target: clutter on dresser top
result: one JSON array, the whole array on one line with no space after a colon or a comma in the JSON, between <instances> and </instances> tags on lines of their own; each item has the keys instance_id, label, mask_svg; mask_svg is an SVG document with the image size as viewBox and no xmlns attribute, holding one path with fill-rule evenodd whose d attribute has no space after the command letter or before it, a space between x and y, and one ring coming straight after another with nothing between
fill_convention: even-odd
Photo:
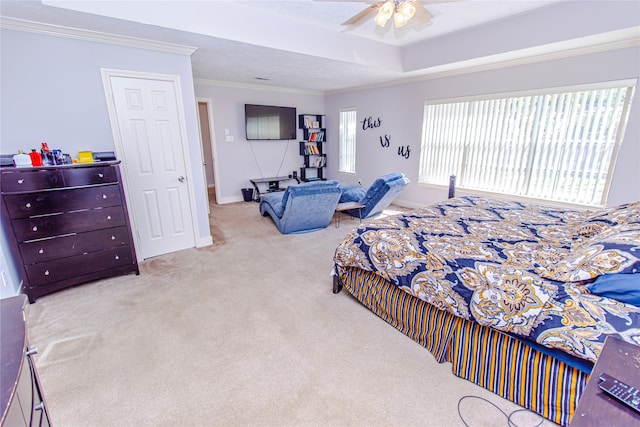
<instances>
[{"instance_id":1,"label":"clutter on dresser top","mask_svg":"<svg viewBox=\"0 0 640 427\"><path fill-rule=\"evenodd\" d=\"M0 154L0 167L16 167L20 168L80 164L89 164L106 161L112 161L116 160L115 152L111 151L102 152L82 151L78 152L77 157L73 157L69 154L65 153L60 149L50 149L47 142L42 142L40 150L33 149L27 154L21 149L15 154Z\"/></svg>"}]
</instances>

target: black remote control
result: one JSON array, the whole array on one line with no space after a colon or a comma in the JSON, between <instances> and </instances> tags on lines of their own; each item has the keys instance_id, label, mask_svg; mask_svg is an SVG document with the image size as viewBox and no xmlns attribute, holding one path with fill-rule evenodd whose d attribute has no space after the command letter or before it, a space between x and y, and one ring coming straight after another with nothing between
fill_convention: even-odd
<instances>
[{"instance_id":1,"label":"black remote control","mask_svg":"<svg viewBox=\"0 0 640 427\"><path fill-rule=\"evenodd\" d=\"M629 385L607 374L602 373L599 378L601 382L598 385L604 392L638 412L640 412L640 390Z\"/></svg>"}]
</instances>

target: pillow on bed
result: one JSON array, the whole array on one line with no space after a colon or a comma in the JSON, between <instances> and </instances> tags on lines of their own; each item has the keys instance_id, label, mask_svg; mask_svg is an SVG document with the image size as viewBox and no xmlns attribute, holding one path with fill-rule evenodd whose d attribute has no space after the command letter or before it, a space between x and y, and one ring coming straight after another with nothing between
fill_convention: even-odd
<instances>
[{"instance_id":1,"label":"pillow on bed","mask_svg":"<svg viewBox=\"0 0 640 427\"><path fill-rule=\"evenodd\" d=\"M563 282L576 282L589 280L605 274L630 273L640 273L640 224L629 224L611 228L592 238L584 244L574 249L565 256L558 260L541 258L535 266L535 271L542 277Z\"/></svg>"},{"instance_id":2,"label":"pillow on bed","mask_svg":"<svg viewBox=\"0 0 640 427\"><path fill-rule=\"evenodd\" d=\"M609 208L604 208L597 211L593 212L582 221L579 226L574 235L575 246L578 246L606 231L621 225L634 224L640 224L640 202L625 204Z\"/></svg>"},{"instance_id":3,"label":"pillow on bed","mask_svg":"<svg viewBox=\"0 0 640 427\"><path fill-rule=\"evenodd\" d=\"M640 202L634 202L613 207L600 209L585 219L585 222L600 222L607 223L611 225L621 225L635 223L640 225Z\"/></svg>"},{"instance_id":4,"label":"pillow on bed","mask_svg":"<svg viewBox=\"0 0 640 427\"><path fill-rule=\"evenodd\" d=\"M614 274L610 275L604 275L599 277L593 282L586 286L592 294L606 297L640 307L640 274Z\"/></svg>"}]
</instances>

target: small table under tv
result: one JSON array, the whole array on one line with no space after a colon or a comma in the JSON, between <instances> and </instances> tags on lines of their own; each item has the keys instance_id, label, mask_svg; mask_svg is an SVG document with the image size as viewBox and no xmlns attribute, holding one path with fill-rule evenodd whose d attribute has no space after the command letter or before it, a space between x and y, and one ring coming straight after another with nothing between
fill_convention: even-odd
<instances>
[{"instance_id":1,"label":"small table under tv","mask_svg":"<svg viewBox=\"0 0 640 427\"><path fill-rule=\"evenodd\" d=\"M288 176L282 177L255 178L250 180L254 188L254 200L259 201L262 194L271 192L284 191L287 186L294 183L299 183L299 181L296 177ZM287 185L283 186L285 182Z\"/></svg>"}]
</instances>

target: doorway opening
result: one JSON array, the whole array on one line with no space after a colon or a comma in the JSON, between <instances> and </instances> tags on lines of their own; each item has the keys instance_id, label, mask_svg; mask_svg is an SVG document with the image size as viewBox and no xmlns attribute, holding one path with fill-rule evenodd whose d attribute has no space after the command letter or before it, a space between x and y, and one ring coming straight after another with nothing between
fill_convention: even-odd
<instances>
[{"instance_id":1,"label":"doorway opening","mask_svg":"<svg viewBox=\"0 0 640 427\"><path fill-rule=\"evenodd\" d=\"M198 117L201 145L202 156L203 162L202 166L205 179L206 196L208 201L207 207L211 201L218 203L217 199L216 184L216 153L211 103L211 99L197 98Z\"/></svg>"}]
</instances>

